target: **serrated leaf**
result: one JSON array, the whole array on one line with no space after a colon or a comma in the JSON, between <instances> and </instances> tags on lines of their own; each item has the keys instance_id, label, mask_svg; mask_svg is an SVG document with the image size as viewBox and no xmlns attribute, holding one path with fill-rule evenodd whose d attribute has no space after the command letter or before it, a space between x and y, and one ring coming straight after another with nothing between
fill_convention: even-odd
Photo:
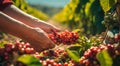
<instances>
[{"instance_id":1,"label":"serrated leaf","mask_svg":"<svg viewBox=\"0 0 120 66\"><path fill-rule=\"evenodd\" d=\"M107 51L108 50L103 50L103 51L98 53L97 56L98 61L99 61L101 66L112 66L113 62L112 59Z\"/></svg>"},{"instance_id":2,"label":"serrated leaf","mask_svg":"<svg viewBox=\"0 0 120 66\"><path fill-rule=\"evenodd\" d=\"M70 58L77 62L79 62L79 58L80 58L78 53L76 52L78 51L74 51L67 49L67 52Z\"/></svg>"},{"instance_id":3,"label":"serrated leaf","mask_svg":"<svg viewBox=\"0 0 120 66\"><path fill-rule=\"evenodd\" d=\"M27 65L28 66L42 66L42 65L39 61L38 59L31 55L23 55L19 57L18 60L19 61Z\"/></svg>"},{"instance_id":4,"label":"serrated leaf","mask_svg":"<svg viewBox=\"0 0 120 66\"><path fill-rule=\"evenodd\" d=\"M109 10L110 10L110 8L114 5L116 5L114 4L118 1L114 0L100 0L100 3L105 13Z\"/></svg>"}]
</instances>

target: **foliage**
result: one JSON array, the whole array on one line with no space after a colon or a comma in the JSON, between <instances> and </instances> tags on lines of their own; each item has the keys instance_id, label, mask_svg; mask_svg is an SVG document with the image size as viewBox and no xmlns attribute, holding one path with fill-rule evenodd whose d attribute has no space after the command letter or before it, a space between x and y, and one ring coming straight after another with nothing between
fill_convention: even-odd
<instances>
[{"instance_id":1,"label":"foliage","mask_svg":"<svg viewBox=\"0 0 120 66\"><path fill-rule=\"evenodd\" d=\"M48 50L42 51L39 55L39 52L37 52L31 47L29 43L21 43L23 42L13 44L9 43L10 44L4 44L4 42L1 42L0 49L0 65L5 63L10 65L12 63L6 62L9 61L15 63L15 61L18 61L22 62L22 64L26 64L28 66L67 66L73 66L71 65L78 66L118 66L120 65L119 60L120 62L120 31L119 33L114 35L111 39L111 36L109 41L108 39L108 43L104 44L102 40L107 39L105 34L105 38L104 37L102 34L100 35L93 36L89 38L83 35L80 29L78 29L73 31L73 32L77 32L79 35L78 41L76 43L68 45L64 43L61 44L61 45L65 44L65 48L57 46L57 49L55 48ZM100 3L101 2L102 7L105 13L106 13L107 19L103 20L106 22L107 26L111 25L112 27L117 25L112 25L117 21L111 20L114 19L114 18L112 14L108 14L107 16L107 12L113 5L114 7L114 3L112 4L109 2L113 2L113 1L107 0L102 0L99 2L99 0L71 0L71 2L65 7L66 8L54 17L57 18L59 17L57 16L61 16L61 22L63 22L69 25L71 29L78 28L86 27L84 32L88 34L90 33L93 34L99 33L100 29L99 28L98 32L92 33L91 29L97 29L100 27L96 28L96 25L99 26L103 16L103 12L100 6ZM16 56L19 55L18 60L15 59L14 57ZM66 39L66 35L63 35L62 39ZM109 23L110 21L115 22L113 23ZM59 37L56 37L56 39L59 39ZM25 66L23 65L17 65L20 66ZM105 4L102 3L105 2ZM78 18L78 19L75 18L79 17ZM98 23L99 21L99 25ZM63 16L65 17L62 17ZM87 31L89 32L86 32ZM24 54L26 55L23 55ZM114 1L115 2L115 0Z\"/></svg>"},{"instance_id":2,"label":"foliage","mask_svg":"<svg viewBox=\"0 0 120 66\"><path fill-rule=\"evenodd\" d=\"M26 0L13 0L15 5L19 8L25 12L38 18L42 20L48 20L48 16L42 12L28 5L25 1Z\"/></svg>"},{"instance_id":3,"label":"foliage","mask_svg":"<svg viewBox=\"0 0 120 66\"><path fill-rule=\"evenodd\" d=\"M79 33L79 38L78 41L75 44L69 47L68 49L71 51L73 51L74 52L74 51L77 51L75 52L77 54L78 53L79 54L79 57L82 57L85 51L90 48L91 46L96 46L102 43L102 39L101 38L99 38L100 36L98 36L96 35L96 36L92 36L92 37L88 38L85 36L78 29L74 30L74 32L78 32ZM101 37L102 37L102 36Z\"/></svg>"},{"instance_id":4,"label":"foliage","mask_svg":"<svg viewBox=\"0 0 120 66\"><path fill-rule=\"evenodd\" d=\"M114 62L113 66L120 66L120 62L119 64L120 59L120 55L117 56L117 57L113 59L113 64Z\"/></svg>"},{"instance_id":5,"label":"foliage","mask_svg":"<svg viewBox=\"0 0 120 66\"><path fill-rule=\"evenodd\" d=\"M72 29L76 28L80 28L83 32L83 33L87 34L91 34L96 35L94 34L100 33L105 30L105 28L101 23L101 22L103 19L104 13L100 5L99 0L71 0L71 2L65 6L65 8L60 12L54 16L54 18L55 20L67 25L69 27Z\"/></svg>"},{"instance_id":6,"label":"foliage","mask_svg":"<svg viewBox=\"0 0 120 66\"><path fill-rule=\"evenodd\" d=\"M4 47L4 44L8 43L6 42L8 41L0 41L0 47Z\"/></svg>"},{"instance_id":7,"label":"foliage","mask_svg":"<svg viewBox=\"0 0 120 66\"><path fill-rule=\"evenodd\" d=\"M100 3L105 13L110 10L110 8L114 6L116 4L117 0L101 0Z\"/></svg>"},{"instance_id":8,"label":"foliage","mask_svg":"<svg viewBox=\"0 0 120 66\"><path fill-rule=\"evenodd\" d=\"M22 62L28 66L42 66L42 65L39 61L38 59L31 55L22 55L24 56L20 56L18 59L18 61Z\"/></svg>"},{"instance_id":9,"label":"foliage","mask_svg":"<svg viewBox=\"0 0 120 66\"><path fill-rule=\"evenodd\" d=\"M98 36L94 37L88 38L82 35L78 29L73 31L75 32L79 32L79 39L77 43L70 45L68 45L64 44L66 48L60 47L62 46L55 48L43 51L39 54L39 52L36 52L29 43L19 42L18 41L15 43L10 43L4 44L4 47L0 47L0 65L7 66L4 64L9 64L9 65L13 64L13 66L45 66L67 66L71 65L80 66L97 66L95 65L102 66L117 66L119 65L120 49L120 45L118 45L120 40L120 32L116 39L116 37L114 37L114 39L113 44L109 43L110 44L103 44L99 37ZM64 45L63 44L62 42L62 44L60 45ZM108 40L111 41L113 40ZM102 37L101 35L100 37ZM115 64L116 63L118 64Z\"/></svg>"},{"instance_id":10,"label":"foliage","mask_svg":"<svg viewBox=\"0 0 120 66\"><path fill-rule=\"evenodd\" d=\"M106 50L103 50L103 51L97 54L97 58L99 61L101 65L102 66L112 66L113 62L112 59Z\"/></svg>"},{"instance_id":11,"label":"foliage","mask_svg":"<svg viewBox=\"0 0 120 66\"><path fill-rule=\"evenodd\" d=\"M29 4L33 7L34 7L43 12L49 16L52 16L57 13L63 9L62 7L55 7L47 6L39 4Z\"/></svg>"},{"instance_id":12,"label":"foliage","mask_svg":"<svg viewBox=\"0 0 120 66\"><path fill-rule=\"evenodd\" d=\"M74 51L67 49L67 52L70 57L71 58L77 62L79 62L79 58L80 58L78 53L75 51Z\"/></svg>"}]
</instances>

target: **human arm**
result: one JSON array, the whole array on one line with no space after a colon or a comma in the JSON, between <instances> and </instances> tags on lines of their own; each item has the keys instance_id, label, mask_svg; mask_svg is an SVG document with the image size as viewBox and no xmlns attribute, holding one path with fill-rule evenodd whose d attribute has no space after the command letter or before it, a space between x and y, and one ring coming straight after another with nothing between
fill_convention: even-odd
<instances>
[{"instance_id":1,"label":"human arm","mask_svg":"<svg viewBox=\"0 0 120 66\"><path fill-rule=\"evenodd\" d=\"M10 17L2 12L0 10L0 30L1 30L8 33L18 37L29 42L34 48L35 50L40 51L44 50L45 49L51 48L55 46L53 42L48 38L46 33L42 30L39 28L33 28L23 23L22 22L12 18L13 17Z\"/></svg>"},{"instance_id":2,"label":"human arm","mask_svg":"<svg viewBox=\"0 0 120 66\"><path fill-rule=\"evenodd\" d=\"M61 30L56 27L43 21L28 14L22 11L15 6L14 5L10 5L4 9L3 12L8 15L16 19L17 20L18 20L32 27L36 27L40 28L46 32L49 33L52 31L50 30L59 31Z\"/></svg>"}]
</instances>

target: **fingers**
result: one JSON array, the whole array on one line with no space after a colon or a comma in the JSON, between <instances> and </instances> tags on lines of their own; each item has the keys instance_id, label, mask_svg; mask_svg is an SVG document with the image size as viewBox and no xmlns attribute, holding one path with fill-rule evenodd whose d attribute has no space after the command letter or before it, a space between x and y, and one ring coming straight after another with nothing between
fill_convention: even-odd
<instances>
[{"instance_id":1,"label":"fingers","mask_svg":"<svg viewBox=\"0 0 120 66\"><path fill-rule=\"evenodd\" d=\"M39 46L35 47L36 52L37 51L40 52L46 50L51 49L55 47L55 45L52 41L52 43L47 43L49 44L44 43L46 44L41 44L41 46L37 47Z\"/></svg>"},{"instance_id":2,"label":"fingers","mask_svg":"<svg viewBox=\"0 0 120 66\"><path fill-rule=\"evenodd\" d=\"M62 30L59 28L54 29L57 31L55 32L60 32Z\"/></svg>"},{"instance_id":3,"label":"fingers","mask_svg":"<svg viewBox=\"0 0 120 66\"><path fill-rule=\"evenodd\" d=\"M49 33L56 32L60 32L62 30L59 28L53 28L49 30Z\"/></svg>"},{"instance_id":4,"label":"fingers","mask_svg":"<svg viewBox=\"0 0 120 66\"><path fill-rule=\"evenodd\" d=\"M28 35L29 38L26 38L26 42L27 40L30 44L31 42L32 47L37 51L42 51L48 49L56 47L55 46L55 44L50 40L52 39L49 39L48 35L45 33L47 32L45 32L39 28L35 28L31 30L33 31L29 32L31 33L29 34Z\"/></svg>"}]
</instances>

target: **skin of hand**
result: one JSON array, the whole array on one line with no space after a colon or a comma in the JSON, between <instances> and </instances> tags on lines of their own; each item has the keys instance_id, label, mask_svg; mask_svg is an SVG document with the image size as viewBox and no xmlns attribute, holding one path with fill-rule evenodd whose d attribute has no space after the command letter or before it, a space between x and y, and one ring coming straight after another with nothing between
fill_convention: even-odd
<instances>
[{"instance_id":1,"label":"skin of hand","mask_svg":"<svg viewBox=\"0 0 120 66\"><path fill-rule=\"evenodd\" d=\"M46 49L53 48L55 45L48 37L46 33L41 29L39 28L35 28L31 27L28 25L27 25L24 23L15 19L0 11L0 30L2 30L4 32L11 34L20 38L24 40L29 42L36 51L41 51Z\"/></svg>"},{"instance_id":2,"label":"skin of hand","mask_svg":"<svg viewBox=\"0 0 120 66\"><path fill-rule=\"evenodd\" d=\"M55 44L52 42L44 31L39 28L35 28L33 29L33 32L32 32L35 36L33 36L31 37L33 40L30 39L30 41L29 42L31 42L33 44L34 44L33 47L35 47L35 50L39 50L39 51L45 50L46 49L52 48L55 47ZM36 41L34 41L35 39ZM38 36L36 37L36 36ZM33 43L32 42L33 42Z\"/></svg>"},{"instance_id":3,"label":"skin of hand","mask_svg":"<svg viewBox=\"0 0 120 66\"><path fill-rule=\"evenodd\" d=\"M15 19L20 21L32 27L37 28L35 27L40 28L46 32L49 33L52 31L50 30L59 31L60 31L60 29L54 26L43 21L28 14L19 9L15 6L13 5L11 5L7 7L3 10L4 13L10 16Z\"/></svg>"}]
</instances>

